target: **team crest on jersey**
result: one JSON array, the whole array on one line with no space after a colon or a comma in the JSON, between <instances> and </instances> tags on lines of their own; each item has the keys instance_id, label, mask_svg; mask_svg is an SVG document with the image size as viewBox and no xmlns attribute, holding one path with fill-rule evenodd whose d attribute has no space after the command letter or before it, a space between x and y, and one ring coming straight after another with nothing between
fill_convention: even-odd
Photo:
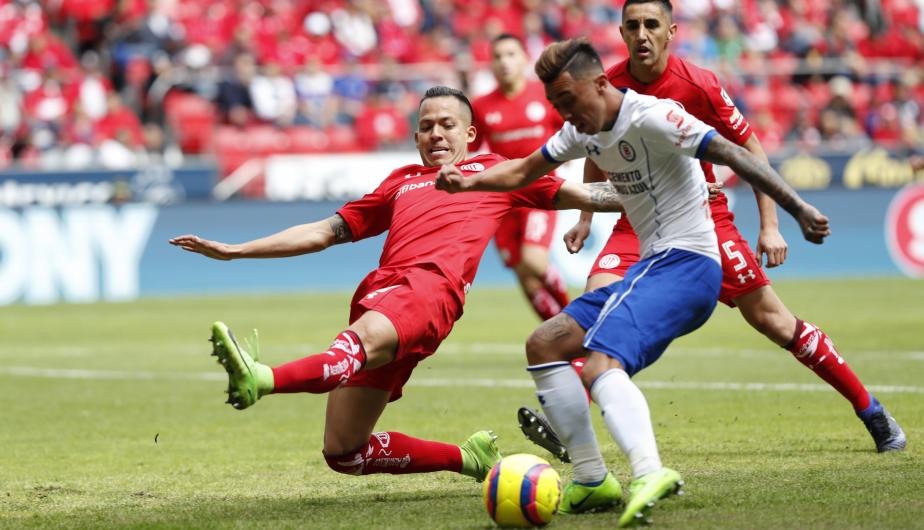
<instances>
[{"instance_id":1,"label":"team crest on jersey","mask_svg":"<svg viewBox=\"0 0 924 530\"><path fill-rule=\"evenodd\" d=\"M621 155L626 161L630 162L634 161L636 157L636 153L633 147L626 140L621 140L618 144L619 151Z\"/></svg>"},{"instance_id":2,"label":"team crest on jersey","mask_svg":"<svg viewBox=\"0 0 924 530\"><path fill-rule=\"evenodd\" d=\"M675 113L673 109L668 111L666 117L667 121L676 125L677 129L681 127L684 121L684 117L679 113Z\"/></svg>"},{"instance_id":3,"label":"team crest on jersey","mask_svg":"<svg viewBox=\"0 0 924 530\"><path fill-rule=\"evenodd\" d=\"M484 164L479 163L473 163L460 166L460 170L465 171L480 172L485 170Z\"/></svg>"},{"instance_id":4,"label":"team crest on jersey","mask_svg":"<svg viewBox=\"0 0 924 530\"><path fill-rule=\"evenodd\" d=\"M539 122L545 118L546 114L546 108L541 102L535 101L527 105L525 112L526 116L530 121L535 122Z\"/></svg>"},{"instance_id":5,"label":"team crest on jersey","mask_svg":"<svg viewBox=\"0 0 924 530\"><path fill-rule=\"evenodd\" d=\"M607 254L600 258L598 264L601 269L612 269L616 268L620 265L621 261L620 257L616 254Z\"/></svg>"}]
</instances>

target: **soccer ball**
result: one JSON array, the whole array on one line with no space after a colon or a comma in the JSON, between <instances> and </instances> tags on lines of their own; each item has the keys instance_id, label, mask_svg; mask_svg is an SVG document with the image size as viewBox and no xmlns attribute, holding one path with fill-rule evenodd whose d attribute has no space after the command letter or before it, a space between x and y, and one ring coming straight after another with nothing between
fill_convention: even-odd
<instances>
[{"instance_id":1,"label":"soccer ball","mask_svg":"<svg viewBox=\"0 0 924 530\"><path fill-rule=\"evenodd\" d=\"M504 458L494 466L483 482L483 496L489 516L501 527L528 528L548 524L557 511L562 493L559 474L543 459L530 454L515 454Z\"/></svg>"}]
</instances>

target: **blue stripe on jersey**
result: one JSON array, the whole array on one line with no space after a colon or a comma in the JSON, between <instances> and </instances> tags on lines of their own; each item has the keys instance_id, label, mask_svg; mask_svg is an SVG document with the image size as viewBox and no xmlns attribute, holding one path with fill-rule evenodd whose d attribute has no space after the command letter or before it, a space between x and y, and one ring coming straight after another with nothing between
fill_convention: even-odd
<instances>
[{"instance_id":1,"label":"blue stripe on jersey","mask_svg":"<svg viewBox=\"0 0 924 530\"><path fill-rule=\"evenodd\" d=\"M547 148L547 145L544 144L541 149L541 152L544 158L549 162L555 164L559 164L563 163L563 162L556 160L552 157Z\"/></svg>"},{"instance_id":2,"label":"blue stripe on jersey","mask_svg":"<svg viewBox=\"0 0 924 530\"><path fill-rule=\"evenodd\" d=\"M710 129L704 136L695 154L695 158L702 158L708 145L712 139L718 132L714 129Z\"/></svg>"}]
</instances>

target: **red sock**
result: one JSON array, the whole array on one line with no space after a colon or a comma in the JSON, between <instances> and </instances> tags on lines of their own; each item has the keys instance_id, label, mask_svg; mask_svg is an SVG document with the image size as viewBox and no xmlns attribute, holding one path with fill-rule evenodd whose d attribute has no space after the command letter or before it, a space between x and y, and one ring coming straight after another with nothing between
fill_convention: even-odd
<instances>
[{"instance_id":1,"label":"red sock","mask_svg":"<svg viewBox=\"0 0 924 530\"><path fill-rule=\"evenodd\" d=\"M365 475L381 473L396 474L421 473L440 471L460 472L462 468L462 458L460 446L414 438L398 432L378 432L372 434L367 444L356 451L341 455L324 455L328 465L337 472L356 475Z\"/></svg>"},{"instance_id":2,"label":"red sock","mask_svg":"<svg viewBox=\"0 0 924 530\"><path fill-rule=\"evenodd\" d=\"M313 355L272 368L274 379L274 393L296 393L300 392L319 393L329 392L348 379L365 364L366 356L363 346L357 334L349 330L340 333L327 352Z\"/></svg>"},{"instance_id":3,"label":"red sock","mask_svg":"<svg viewBox=\"0 0 924 530\"><path fill-rule=\"evenodd\" d=\"M837 352L830 338L821 330L810 323L798 320L793 338L786 347L800 362L811 369L820 377L850 401L856 411L867 409L870 404L870 398L869 393L845 361Z\"/></svg>"},{"instance_id":4,"label":"red sock","mask_svg":"<svg viewBox=\"0 0 924 530\"><path fill-rule=\"evenodd\" d=\"M544 289L540 289L530 296L530 301L535 311L543 320L547 320L558 314L561 311L562 307L550 293Z\"/></svg>"},{"instance_id":5,"label":"red sock","mask_svg":"<svg viewBox=\"0 0 924 530\"><path fill-rule=\"evenodd\" d=\"M573 368L579 377L581 376L586 362L586 358L581 357L572 360L571 364ZM585 386L585 392L588 398L588 402L592 402L592 397L589 390Z\"/></svg>"},{"instance_id":6,"label":"red sock","mask_svg":"<svg viewBox=\"0 0 924 530\"><path fill-rule=\"evenodd\" d=\"M565 282L557 270L553 265L549 264L545 275L543 279L545 289L551 294L558 304L562 308L568 305L570 301Z\"/></svg>"}]
</instances>

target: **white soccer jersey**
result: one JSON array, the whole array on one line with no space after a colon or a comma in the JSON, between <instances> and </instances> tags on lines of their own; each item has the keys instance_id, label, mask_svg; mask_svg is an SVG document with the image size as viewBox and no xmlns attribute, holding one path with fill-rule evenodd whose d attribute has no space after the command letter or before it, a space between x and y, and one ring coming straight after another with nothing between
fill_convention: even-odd
<instances>
[{"instance_id":1,"label":"white soccer jersey","mask_svg":"<svg viewBox=\"0 0 924 530\"><path fill-rule=\"evenodd\" d=\"M677 248L708 256L721 263L708 201L708 189L699 161L693 157L700 156L716 131L684 110L678 103L626 90L617 120L611 130L589 135L579 133L571 123L566 123L542 148L543 155L550 161L556 163L587 157L605 172L624 204L627 216L639 238L642 259L670 248Z\"/></svg>"}]
</instances>

